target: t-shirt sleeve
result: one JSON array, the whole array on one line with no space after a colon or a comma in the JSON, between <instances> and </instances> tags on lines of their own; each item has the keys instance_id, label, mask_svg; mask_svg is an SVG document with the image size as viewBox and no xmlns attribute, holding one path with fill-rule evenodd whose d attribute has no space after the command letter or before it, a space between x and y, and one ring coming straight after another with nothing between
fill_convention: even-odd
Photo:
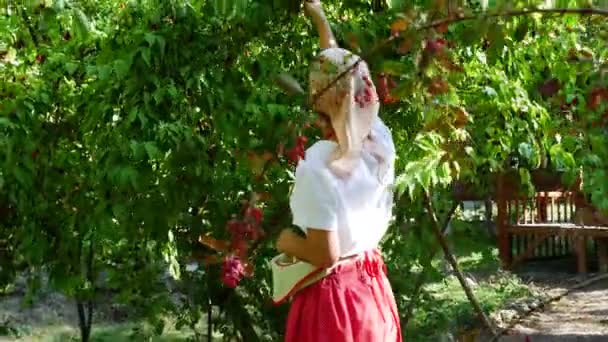
<instances>
[{"instance_id":1,"label":"t-shirt sleeve","mask_svg":"<svg viewBox=\"0 0 608 342\"><path fill-rule=\"evenodd\" d=\"M305 232L310 228L331 231L336 231L338 226L337 211L337 199L334 181L328 171L313 168L305 162L301 162L296 169L295 184L290 199L290 204L293 216L293 224L299 227Z\"/></svg>"}]
</instances>

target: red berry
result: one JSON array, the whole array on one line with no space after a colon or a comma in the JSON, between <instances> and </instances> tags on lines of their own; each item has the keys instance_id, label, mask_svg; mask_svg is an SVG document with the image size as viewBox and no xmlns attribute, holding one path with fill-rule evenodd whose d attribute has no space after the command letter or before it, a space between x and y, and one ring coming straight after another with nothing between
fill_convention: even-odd
<instances>
[{"instance_id":1,"label":"red berry","mask_svg":"<svg viewBox=\"0 0 608 342\"><path fill-rule=\"evenodd\" d=\"M385 104L392 104L397 102L397 99L393 97L389 94L388 96L384 97L383 102Z\"/></svg>"},{"instance_id":2,"label":"red berry","mask_svg":"<svg viewBox=\"0 0 608 342\"><path fill-rule=\"evenodd\" d=\"M231 235L237 235L241 231L241 227L242 223L239 221L235 219L233 219L227 222L227 227L226 227L228 231Z\"/></svg>"},{"instance_id":3,"label":"red berry","mask_svg":"<svg viewBox=\"0 0 608 342\"><path fill-rule=\"evenodd\" d=\"M429 93L433 95L443 94L448 92L449 90L449 84L442 78L438 76L432 79L430 84L428 88Z\"/></svg>"},{"instance_id":4,"label":"red berry","mask_svg":"<svg viewBox=\"0 0 608 342\"><path fill-rule=\"evenodd\" d=\"M593 110L597 109L604 100L608 100L608 89L596 88L597 89L593 89L589 96L588 103L588 108L592 110Z\"/></svg>"},{"instance_id":5,"label":"red berry","mask_svg":"<svg viewBox=\"0 0 608 342\"><path fill-rule=\"evenodd\" d=\"M239 258L235 256L230 256L225 258L222 268L222 281L224 285L230 288L235 288L238 284L242 278L244 274L244 268Z\"/></svg>"},{"instance_id":6,"label":"red berry","mask_svg":"<svg viewBox=\"0 0 608 342\"><path fill-rule=\"evenodd\" d=\"M445 48L447 44L447 40L443 38L437 38L432 40L428 40L426 43L425 50L430 53L434 54L439 52Z\"/></svg>"},{"instance_id":7,"label":"red berry","mask_svg":"<svg viewBox=\"0 0 608 342\"><path fill-rule=\"evenodd\" d=\"M252 218L256 224L260 224L263 218L263 211L259 208L254 207L251 207L247 208L245 213L245 217L250 218Z\"/></svg>"},{"instance_id":8,"label":"red berry","mask_svg":"<svg viewBox=\"0 0 608 342\"><path fill-rule=\"evenodd\" d=\"M444 24L438 25L435 29L438 33L442 33L442 34L447 32L449 27L448 23L446 23Z\"/></svg>"},{"instance_id":9,"label":"red berry","mask_svg":"<svg viewBox=\"0 0 608 342\"><path fill-rule=\"evenodd\" d=\"M382 102L386 104L394 102L394 99L391 97L390 90L388 83L389 79L385 74L380 74L379 76L378 89L378 95Z\"/></svg>"},{"instance_id":10,"label":"red berry","mask_svg":"<svg viewBox=\"0 0 608 342\"><path fill-rule=\"evenodd\" d=\"M298 142L296 143L303 146L308 142L308 138L305 136L298 136L296 140Z\"/></svg>"},{"instance_id":11,"label":"red berry","mask_svg":"<svg viewBox=\"0 0 608 342\"><path fill-rule=\"evenodd\" d=\"M544 83L539 87L539 91L543 97L550 97L554 95L559 92L561 86L558 79L550 79Z\"/></svg>"},{"instance_id":12,"label":"red berry","mask_svg":"<svg viewBox=\"0 0 608 342\"><path fill-rule=\"evenodd\" d=\"M242 258L246 258L248 250L249 250L249 245L246 240L233 240L232 243L232 247L237 254L238 255Z\"/></svg>"},{"instance_id":13,"label":"red berry","mask_svg":"<svg viewBox=\"0 0 608 342\"><path fill-rule=\"evenodd\" d=\"M296 145L295 147L289 150L287 154L289 159L290 163L297 164L301 159L305 159L305 152L303 147L301 146Z\"/></svg>"}]
</instances>

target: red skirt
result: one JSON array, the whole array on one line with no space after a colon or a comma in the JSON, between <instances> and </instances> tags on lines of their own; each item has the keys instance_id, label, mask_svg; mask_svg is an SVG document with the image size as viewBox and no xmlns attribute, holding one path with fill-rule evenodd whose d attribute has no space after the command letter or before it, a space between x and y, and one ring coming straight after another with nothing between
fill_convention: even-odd
<instances>
[{"instance_id":1,"label":"red skirt","mask_svg":"<svg viewBox=\"0 0 608 342\"><path fill-rule=\"evenodd\" d=\"M364 253L362 257L342 262L334 268L331 274L314 284L302 290L294 298L288 315L285 342L402 342L399 318L395 301L390 284L386 275L386 269L379 252L375 251Z\"/></svg>"}]
</instances>

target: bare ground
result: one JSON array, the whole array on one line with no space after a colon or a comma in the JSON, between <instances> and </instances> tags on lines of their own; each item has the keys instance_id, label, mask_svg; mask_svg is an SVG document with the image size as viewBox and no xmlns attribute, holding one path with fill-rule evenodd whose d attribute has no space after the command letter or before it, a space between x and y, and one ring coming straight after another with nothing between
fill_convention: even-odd
<instances>
[{"instance_id":1,"label":"bare ground","mask_svg":"<svg viewBox=\"0 0 608 342\"><path fill-rule=\"evenodd\" d=\"M569 342L579 341L608 342L608 278L572 292L564 297L543 307L540 307L509 330L508 335L501 337L498 341L505 342ZM591 274L579 276L574 273L571 261L562 260L543 266L544 271L526 271L519 274L524 278L528 278L532 286L546 298L556 296L584 280L588 279L598 274ZM482 342L490 339L487 337L482 337ZM536 267L532 264L528 269Z\"/></svg>"},{"instance_id":2,"label":"bare ground","mask_svg":"<svg viewBox=\"0 0 608 342\"><path fill-rule=\"evenodd\" d=\"M78 317L75 302L58 293L42 289L33 301L34 305L26 305L25 300L24 283L20 282L12 293L0 295L0 342L17 341L30 342L64 342L79 341ZM145 339L140 337L134 338L132 334L135 328L141 330L143 321L135 316L129 307L112 301L111 294L107 294L98 300L95 307L93 318L92 342L105 341L122 342ZM171 322L167 321L168 325L164 339L151 339L151 341L185 341L192 334L188 332L179 332L171 328Z\"/></svg>"}]
</instances>

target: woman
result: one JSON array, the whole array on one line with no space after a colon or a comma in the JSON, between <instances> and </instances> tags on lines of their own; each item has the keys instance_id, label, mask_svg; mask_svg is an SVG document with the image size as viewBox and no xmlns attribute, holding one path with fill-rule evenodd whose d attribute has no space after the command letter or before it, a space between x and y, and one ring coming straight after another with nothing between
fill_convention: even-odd
<instances>
[{"instance_id":1,"label":"woman","mask_svg":"<svg viewBox=\"0 0 608 342\"><path fill-rule=\"evenodd\" d=\"M306 151L305 159L298 164L294 189L290 199L294 224L306 233L305 239L291 230L284 230L278 238L277 247L281 252L317 266L331 269L329 275L295 294L289 313L285 341L312 342L389 342L402 341L399 320L393 293L385 273L385 267L377 247L389 224L393 200L390 188L394 180L394 148L390 132L378 117L379 101L366 64L349 51L338 48L320 4L318 0L304 5L320 33L322 53L313 61L310 74L310 85L313 107L327 123L325 130L333 138L317 142ZM341 74L346 71L345 76L332 83Z\"/></svg>"}]
</instances>

